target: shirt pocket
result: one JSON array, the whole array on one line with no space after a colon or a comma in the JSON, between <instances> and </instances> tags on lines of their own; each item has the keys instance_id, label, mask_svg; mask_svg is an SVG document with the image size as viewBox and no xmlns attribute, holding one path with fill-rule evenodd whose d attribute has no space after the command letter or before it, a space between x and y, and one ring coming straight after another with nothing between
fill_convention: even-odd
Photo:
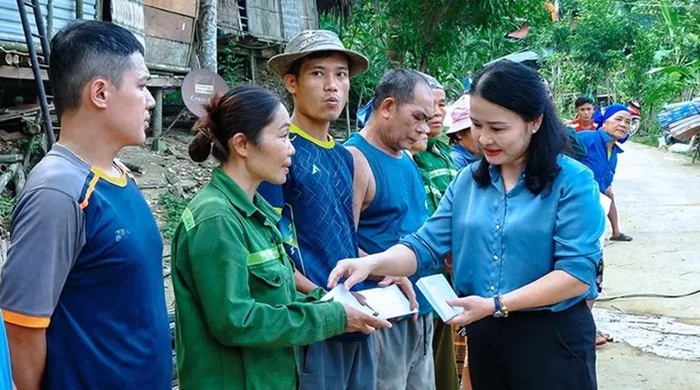
<instances>
[{"instance_id":1,"label":"shirt pocket","mask_svg":"<svg viewBox=\"0 0 700 390\"><path fill-rule=\"evenodd\" d=\"M273 304L286 304L292 301L294 289L291 278L290 271L284 264L282 258L283 254L269 255L261 261L259 257L255 258L256 253L248 256L249 285L251 297L262 303ZM276 249L271 249L276 252ZM266 252L262 251L257 253Z\"/></svg>"}]
</instances>

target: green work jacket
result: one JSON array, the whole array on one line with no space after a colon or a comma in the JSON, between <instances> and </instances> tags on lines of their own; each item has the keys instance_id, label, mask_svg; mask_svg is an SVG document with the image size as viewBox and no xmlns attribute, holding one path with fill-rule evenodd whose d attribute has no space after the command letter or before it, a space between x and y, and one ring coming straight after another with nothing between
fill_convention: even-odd
<instances>
[{"instance_id":1,"label":"green work jacket","mask_svg":"<svg viewBox=\"0 0 700 390\"><path fill-rule=\"evenodd\" d=\"M415 162L423 179L427 200L426 204L430 216L434 213L441 199L457 173L451 157L451 148L448 144L436 137L428 140L428 146L426 151L417 153L414 157Z\"/></svg>"},{"instance_id":2,"label":"green work jacket","mask_svg":"<svg viewBox=\"0 0 700 390\"><path fill-rule=\"evenodd\" d=\"M305 345L344 333L346 326L346 315L342 305L335 302L322 302L296 292L292 265L282 245L282 237L276 226L279 216L263 198L256 194L252 203L240 187L219 168L215 168L210 181L185 209L171 246L172 276L176 307L176 349L180 390L291 390L297 387L295 346Z\"/></svg>"}]
</instances>

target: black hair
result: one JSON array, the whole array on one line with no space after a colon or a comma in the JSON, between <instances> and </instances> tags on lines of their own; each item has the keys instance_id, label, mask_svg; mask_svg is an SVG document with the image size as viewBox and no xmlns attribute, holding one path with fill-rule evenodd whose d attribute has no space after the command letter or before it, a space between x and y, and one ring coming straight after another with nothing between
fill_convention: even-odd
<instances>
[{"instance_id":1,"label":"black hair","mask_svg":"<svg viewBox=\"0 0 700 390\"><path fill-rule=\"evenodd\" d=\"M536 71L522 64L501 60L483 69L475 78L472 85L472 96L479 96L487 101L516 113L526 122L530 122L542 115L542 122L537 132L533 134L527 152L524 173L525 186L534 194L539 194L550 188L561 169L557 161L560 154L566 151L568 143L565 127L558 118L545 86ZM473 176L479 186L484 187L491 183L490 164L483 158Z\"/></svg>"},{"instance_id":2,"label":"black hair","mask_svg":"<svg viewBox=\"0 0 700 390\"><path fill-rule=\"evenodd\" d=\"M214 158L220 162L227 161L230 155L229 140L235 135L242 132L253 145L259 146L262 129L271 123L281 103L279 97L263 87L247 85L234 88L221 97L215 96L205 106L207 114L200 118L193 127L198 133L190 143L188 149L188 154L194 162L203 162L212 154Z\"/></svg>"},{"instance_id":3,"label":"black hair","mask_svg":"<svg viewBox=\"0 0 700 390\"><path fill-rule=\"evenodd\" d=\"M59 115L69 110L75 109L79 106L82 93L88 82L99 76L107 78L115 86L120 87L124 75L133 65L132 55L136 53L144 54L144 47L131 32L115 24L97 21L76 21L61 29L51 40L49 76L56 110Z\"/></svg>"},{"instance_id":4,"label":"black hair","mask_svg":"<svg viewBox=\"0 0 700 390\"><path fill-rule=\"evenodd\" d=\"M454 145L458 143L460 139L457 137L457 133L448 133L450 134L446 134L448 139L449 145Z\"/></svg>"},{"instance_id":5,"label":"black hair","mask_svg":"<svg viewBox=\"0 0 700 390\"><path fill-rule=\"evenodd\" d=\"M593 101L589 98L585 96L581 96L576 99L574 104L576 109L577 109L581 106L586 105L584 104L589 104L593 105Z\"/></svg>"},{"instance_id":6,"label":"black hair","mask_svg":"<svg viewBox=\"0 0 700 390\"><path fill-rule=\"evenodd\" d=\"M350 62L350 58L344 53L339 51L329 50L325 50L323 51L313 52L303 57L299 58L292 62L286 74L290 74L298 78L303 63L310 60L323 59L330 57L336 53L342 54L347 60L349 66Z\"/></svg>"},{"instance_id":7,"label":"black hair","mask_svg":"<svg viewBox=\"0 0 700 390\"><path fill-rule=\"evenodd\" d=\"M459 134L466 134L471 131L471 127L468 127L456 132L446 134L447 137L449 142L449 145L454 145L459 143L460 141Z\"/></svg>"},{"instance_id":8,"label":"black hair","mask_svg":"<svg viewBox=\"0 0 700 390\"><path fill-rule=\"evenodd\" d=\"M377 111L384 100L391 97L396 101L397 105L414 101L416 85L420 83L424 84L426 88L430 89L427 79L418 72L412 70L402 69L395 69L385 73L375 88L374 95L373 110Z\"/></svg>"}]
</instances>

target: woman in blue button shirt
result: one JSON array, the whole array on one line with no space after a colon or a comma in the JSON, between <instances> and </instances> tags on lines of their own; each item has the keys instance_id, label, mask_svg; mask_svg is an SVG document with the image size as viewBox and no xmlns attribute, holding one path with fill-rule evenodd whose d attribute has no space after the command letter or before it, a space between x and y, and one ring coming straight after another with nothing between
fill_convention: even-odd
<instances>
[{"instance_id":1,"label":"woman in blue button shirt","mask_svg":"<svg viewBox=\"0 0 700 390\"><path fill-rule=\"evenodd\" d=\"M345 284L351 286L371 275L399 275L426 274L441 265L446 253L453 252L454 287L460 299L448 302L465 310L449 323L464 327L468 337L469 367L474 390L525 390L596 389L594 337L596 327L584 300L595 288L595 270L601 255L599 240L604 228L604 217L595 181L590 170L563 153L567 146L566 130L558 119L542 82L534 71L520 64L500 61L484 69L473 81L471 107L472 131L484 153L484 159L459 173L442 200L438 209L417 233L402 238L399 244L382 253L340 262L329 278L330 287L346 276Z\"/></svg>"}]
</instances>

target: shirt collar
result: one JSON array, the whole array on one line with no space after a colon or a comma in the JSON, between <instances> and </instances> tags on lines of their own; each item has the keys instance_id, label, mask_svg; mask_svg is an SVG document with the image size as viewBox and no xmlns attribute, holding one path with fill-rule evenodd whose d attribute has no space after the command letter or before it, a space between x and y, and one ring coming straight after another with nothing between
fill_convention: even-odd
<instances>
[{"instance_id":1,"label":"shirt collar","mask_svg":"<svg viewBox=\"0 0 700 390\"><path fill-rule=\"evenodd\" d=\"M466 148L462 145L458 143L457 143L455 144L454 144L453 148L457 149L461 154L465 155L468 159L473 160L475 159L473 154Z\"/></svg>"},{"instance_id":2,"label":"shirt collar","mask_svg":"<svg viewBox=\"0 0 700 390\"><path fill-rule=\"evenodd\" d=\"M614 139L606 132L602 129L599 129L598 132L601 138L605 143L606 144ZM616 141L613 145L613 149L618 153L623 153L624 151L619 145Z\"/></svg>"},{"instance_id":3,"label":"shirt collar","mask_svg":"<svg viewBox=\"0 0 700 390\"><path fill-rule=\"evenodd\" d=\"M612 140L613 139L605 130L601 129L598 130L598 132L601 137L606 143Z\"/></svg>"},{"instance_id":4,"label":"shirt collar","mask_svg":"<svg viewBox=\"0 0 700 390\"><path fill-rule=\"evenodd\" d=\"M584 127L581 122L579 118L574 119L570 124L577 128L581 130L594 130L597 128L597 124L595 121L591 121L591 126L589 127Z\"/></svg>"},{"instance_id":5,"label":"shirt collar","mask_svg":"<svg viewBox=\"0 0 700 390\"><path fill-rule=\"evenodd\" d=\"M335 142L333 138L328 133L328 137L326 141L322 141L315 138L310 135L294 123L290 123L290 133L300 136L308 141L313 143L325 149L331 149L335 146Z\"/></svg>"},{"instance_id":6,"label":"shirt collar","mask_svg":"<svg viewBox=\"0 0 700 390\"><path fill-rule=\"evenodd\" d=\"M252 202L238 184L234 181L225 173L221 167L217 167L212 171L211 184L217 189L222 192L232 205L235 208L248 217L255 215L264 218L271 218L275 223L279 221L280 216L260 195L256 193Z\"/></svg>"},{"instance_id":7,"label":"shirt collar","mask_svg":"<svg viewBox=\"0 0 700 390\"><path fill-rule=\"evenodd\" d=\"M440 156L440 152L438 148L437 147L437 138L428 138L426 151L434 155Z\"/></svg>"},{"instance_id":8,"label":"shirt collar","mask_svg":"<svg viewBox=\"0 0 700 390\"><path fill-rule=\"evenodd\" d=\"M491 178L491 180L492 184L497 183L498 183L502 180L500 172L500 167L495 165L489 164L489 171ZM525 176L525 172L523 168L523 170L518 177L518 183L519 183L524 180ZM501 189L504 187L500 186L496 186L496 187ZM513 188L517 187L517 185Z\"/></svg>"}]
</instances>

